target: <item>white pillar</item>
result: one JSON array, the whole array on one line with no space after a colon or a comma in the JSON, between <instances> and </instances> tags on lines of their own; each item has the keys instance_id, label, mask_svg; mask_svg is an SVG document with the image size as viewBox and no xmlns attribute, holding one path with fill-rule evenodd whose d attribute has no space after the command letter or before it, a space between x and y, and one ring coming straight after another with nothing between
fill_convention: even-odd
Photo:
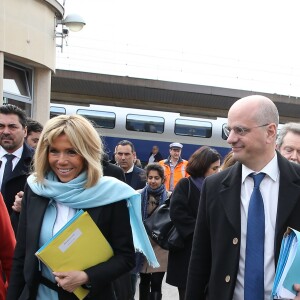
<instances>
[{"instance_id":1,"label":"white pillar","mask_svg":"<svg viewBox=\"0 0 300 300\"><path fill-rule=\"evenodd\" d=\"M3 85L4 73L4 53L2 52L0 52L0 105L3 105L3 89L4 83Z\"/></svg>"},{"instance_id":2,"label":"white pillar","mask_svg":"<svg viewBox=\"0 0 300 300\"><path fill-rule=\"evenodd\" d=\"M35 68L34 85L34 89L33 106L32 115L33 119L43 124L49 119L50 107L51 82L51 70L49 69Z\"/></svg>"}]
</instances>

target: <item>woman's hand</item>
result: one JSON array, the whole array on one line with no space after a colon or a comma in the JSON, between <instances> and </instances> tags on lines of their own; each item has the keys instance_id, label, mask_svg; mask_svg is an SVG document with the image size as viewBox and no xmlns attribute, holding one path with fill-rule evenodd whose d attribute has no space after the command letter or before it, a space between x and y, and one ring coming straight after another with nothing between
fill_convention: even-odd
<instances>
[{"instance_id":1,"label":"woman's hand","mask_svg":"<svg viewBox=\"0 0 300 300\"><path fill-rule=\"evenodd\" d=\"M83 271L69 271L67 272L53 272L53 274L57 283L57 285L61 287L65 290L69 292L72 292L77 288L84 284L88 283L89 281L88 275Z\"/></svg>"}]
</instances>

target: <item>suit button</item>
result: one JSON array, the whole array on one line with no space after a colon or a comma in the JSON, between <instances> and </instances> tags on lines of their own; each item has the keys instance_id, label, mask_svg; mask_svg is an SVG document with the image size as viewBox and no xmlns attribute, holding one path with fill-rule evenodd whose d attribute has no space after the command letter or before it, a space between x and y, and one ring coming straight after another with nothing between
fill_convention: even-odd
<instances>
[{"instance_id":1,"label":"suit button","mask_svg":"<svg viewBox=\"0 0 300 300\"><path fill-rule=\"evenodd\" d=\"M231 277L229 276L231 275L227 275L225 278L225 282L227 283L230 282Z\"/></svg>"},{"instance_id":2,"label":"suit button","mask_svg":"<svg viewBox=\"0 0 300 300\"><path fill-rule=\"evenodd\" d=\"M237 245L238 243L238 238L234 238L232 242L233 242L233 245Z\"/></svg>"}]
</instances>

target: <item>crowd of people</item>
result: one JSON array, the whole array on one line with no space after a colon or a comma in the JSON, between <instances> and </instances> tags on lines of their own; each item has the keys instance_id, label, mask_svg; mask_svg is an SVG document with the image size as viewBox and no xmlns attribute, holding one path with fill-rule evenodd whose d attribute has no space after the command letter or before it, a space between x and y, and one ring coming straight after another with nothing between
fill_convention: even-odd
<instances>
[{"instance_id":1,"label":"crowd of people","mask_svg":"<svg viewBox=\"0 0 300 300\"><path fill-rule=\"evenodd\" d=\"M179 142L170 143L168 157L164 158L154 143L146 167L141 167L134 145L130 140L121 140L115 145L114 160L110 162L97 132L90 122L82 116L57 116L46 122L45 126L27 117L24 111L13 105L0 106L0 231L3 237L0 249L0 264L2 272L0 283L0 300L35 299L78 299L73 292L80 286L89 291L86 299L125 300L134 300L137 286L140 300L162 300L162 280L178 289L179 300L209 299L242 300L265 300L270 299L282 238L288 226L300 231L300 123L287 123L278 131L279 116L275 103L263 96L255 95L240 99L233 104L228 113L228 125L223 129L232 150L223 158L213 147L201 146L186 161L182 156L184 145ZM112 248L113 256L106 261L94 264L83 270L52 270L34 255L42 247L70 221L79 210L87 211ZM143 223L159 207L168 200L170 204L170 217L185 246L180 249L163 249L146 232ZM300 279L294 283L295 300L300 300Z\"/></svg>"}]
</instances>

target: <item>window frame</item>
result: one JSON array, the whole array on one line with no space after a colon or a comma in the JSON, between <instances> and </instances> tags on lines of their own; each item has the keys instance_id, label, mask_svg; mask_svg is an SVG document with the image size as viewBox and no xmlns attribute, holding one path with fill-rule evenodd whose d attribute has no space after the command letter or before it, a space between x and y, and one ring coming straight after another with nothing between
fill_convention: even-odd
<instances>
[{"instance_id":1,"label":"window frame","mask_svg":"<svg viewBox=\"0 0 300 300\"><path fill-rule=\"evenodd\" d=\"M148 115L134 114L131 113L126 115L125 126L126 130L130 131L148 133L163 134L165 130L165 118L160 116L152 116ZM144 126L134 127L131 128L131 126L134 126L134 123L139 123ZM157 130L156 131L150 130L150 125L155 126L156 126ZM135 116L139 118L137 118L129 120L129 117L131 117ZM149 125L149 130L147 129L148 127ZM147 118L149 119L147 121L146 117Z\"/></svg>"},{"instance_id":2,"label":"window frame","mask_svg":"<svg viewBox=\"0 0 300 300\"><path fill-rule=\"evenodd\" d=\"M180 118L176 118L174 124L174 133L175 135L191 137L200 138L210 138L212 137L213 127L213 123L208 121L192 120ZM191 132L190 135L188 131L190 131L191 129L198 130L204 130L207 132L208 129L209 135L205 134L206 135L200 134L196 134ZM211 126L196 126L197 122L199 124L208 124ZM187 129L186 133L182 130L186 128L191 127L193 128ZM178 131L180 125L181 125L181 133L179 129ZM181 124L179 124L177 123L179 121L183 123ZM193 122L195 125L193 127L192 126L191 125ZM186 123L185 125L184 123L185 121ZM178 126L178 130L177 128Z\"/></svg>"}]
</instances>

